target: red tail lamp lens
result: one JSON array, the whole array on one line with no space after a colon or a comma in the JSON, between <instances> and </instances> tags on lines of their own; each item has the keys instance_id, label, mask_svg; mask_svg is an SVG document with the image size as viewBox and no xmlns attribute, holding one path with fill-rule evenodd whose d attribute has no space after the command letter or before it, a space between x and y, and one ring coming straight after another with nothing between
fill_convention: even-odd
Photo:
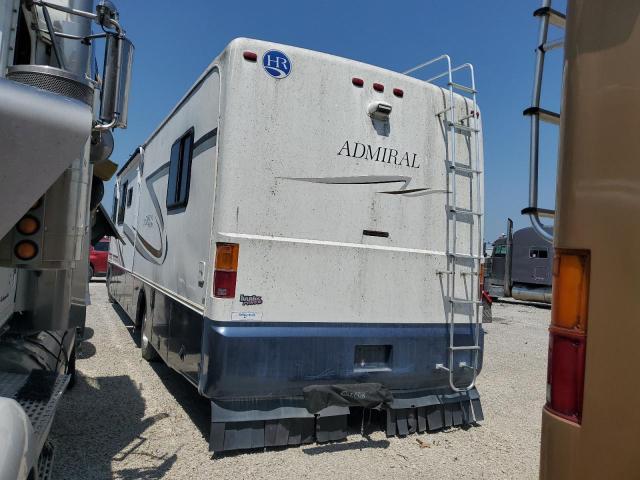
<instances>
[{"instance_id":1,"label":"red tail lamp lens","mask_svg":"<svg viewBox=\"0 0 640 480\"><path fill-rule=\"evenodd\" d=\"M404 94L403 90L398 88L394 88L393 90L393 94L398 97L402 98Z\"/></svg>"},{"instance_id":2,"label":"red tail lamp lens","mask_svg":"<svg viewBox=\"0 0 640 480\"><path fill-rule=\"evenodd\" d=\"M235 293L237 277L237 272L233 271L227 271L215 270L214 275L214 296L218 298L235 298Z\"/></svg>"},{"instance_id":3,"label":"red tail lamp lens","mask_svg":"<svg viewBox=\"0 0 640 480\"><path fill-rule=\"evenodd\" d=\"M244 51L246 52L243 52L243 58L248 61L255 62L257 61L257 54L253 52L248 51Z\"/></svg>"},{"instance_id":4,"label":"red tail lamp lens","mask_svg":"<svg viewBox=\"0 0 640 480\"><path fill-rule=\"evenodd\" d=\"M547 396L547 408L553 412L569 420L581 423L584 381L586 336L580 335L571 335L556 331L552 326L550 333Z\"/></svg>"},{"instance_id":5,"label":"red tail lamp lens","mask_svg":"<svg viewBox=\"0 0 640 480\"><path fill-rule=\"evenodd\" d=\"M373 88L375 91L382 92L384 91L384 85L380 83L373 83Z\"/></svg>"},{"instance_id":6,"label":"red tail lamp lens","mask_svg":"<svg viewBox=\"0 0 640 480\"><path fill-rule=\"evenodd\" d=\"M363 79L355 77L353 77L352 80L352 84L357 87L363 87L364 83Z\"/></svg>"}]
</instances>

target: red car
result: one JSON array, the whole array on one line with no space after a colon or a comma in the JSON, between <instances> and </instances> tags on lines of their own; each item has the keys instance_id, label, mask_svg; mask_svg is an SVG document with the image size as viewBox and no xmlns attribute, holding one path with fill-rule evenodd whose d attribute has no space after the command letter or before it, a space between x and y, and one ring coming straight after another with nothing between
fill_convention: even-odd
<instances>
[{"instance_id":1,"label":"red car","mask_svg":"<svg viewBox=\"0 0 640 480\"><path fill-rule=\"evenodd\" d=\"M89 276L90 280L94 275L105 275L107 270L107 265L110 237L103 237L100 241L93 246L90 247L89 260Z\"/></svg>"}]
</instances>

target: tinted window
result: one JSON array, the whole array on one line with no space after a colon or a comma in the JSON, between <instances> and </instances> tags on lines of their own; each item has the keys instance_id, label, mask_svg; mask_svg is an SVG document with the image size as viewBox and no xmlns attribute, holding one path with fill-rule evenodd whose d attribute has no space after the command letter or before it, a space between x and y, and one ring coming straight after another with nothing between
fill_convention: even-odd
<instances>
[{"instance_id":1,"label":"tinted window","mask_svg":"<svg viewBox=\"0 0 640 480\"><path fill-rule=\"evenodd\" d=\"M132 200L132 198L133 188L129 188L127 192L127 207L131 206Z\"/></svg>"},{"instance_id":2,"label":"tinted window","mask_svg":"<svg viewBox=\"0 0 640 480\"><path fill-rule=\"evenodd\" d=\"M94 246L94 250L97 251L108 251L109 249L109 243L107 242L99 242Z\"/></svg>"},{"instance_id":3,"label":"tinted window","mask_svg":"<svg viewBox=\"0 0 640 480\"><path fill-rule=\"evenodd\" d=\"M118 226L124 223L126 203L125 203L128 186L128 182L125 182L122 186L120 195L117 222Z\"/></svg>"},{"instance_id":4,"label":"tinted window","mask_svg":"<svg viewBox=\"0 0 640 480\"><path fill-rule=\"evenodd\" d=\"M529 254L530 258L548 258L548 250L545 248L540 248L534 247L536 248L530 248Z\"/></svg>"},{"instance_id":5,"label":"tinted window","mask_svg":"<svg viewBox=\"0 0 640 480\"><path fill-rule=\"evenodd\" d=\"M502 256L506 256L507 250L507 246L503 244L504 245L499 245L494 247L493 254L493 256L497 256L498 257Z\"/></svg>"},{"instance_id":6,"label":"tinted window","mask_svg":"<svg viewBox=\"0 0 640 480\"><path fill-rule=\"evenodd\" d=\"M193 140L194 136L193 127L182 136L182 137L175 141L171 148L171 152L169 174L167 189L167 202L167 210L185 207L188 202L190 182L190 173L193 148Z\"/></svg>"}]
</instances>

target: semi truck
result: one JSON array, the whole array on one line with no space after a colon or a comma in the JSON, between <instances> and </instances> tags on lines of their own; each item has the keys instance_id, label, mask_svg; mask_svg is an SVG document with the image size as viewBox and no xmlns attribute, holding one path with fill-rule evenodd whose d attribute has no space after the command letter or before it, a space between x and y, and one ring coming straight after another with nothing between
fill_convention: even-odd
<instances>
[{"instance_id":1,"label":"semi truck","mask_svg":"<svg viewBox=\"0 0 640 480\"><path fill-rule=\"evenodd\" d=\"M0 6L0 198L5 206L0 213L0 432L0 478L49 478L54 447L46 440L61 395L74 381L76 350L83 333L88 295L89 246L104 236L116 234L105 210L100 204L104 190L103 182L115 173L116 165L108 159L113 147L112 129L127 126L127 105L133 48L119 22L119 13L113 3L105 0L96 4L91 0L1 0ZM97 57L105 58L102 70L97 67Z\"/></svg>"},{"instance_id":2,"label":"semi truck","mask_svg":"<svg viewBox=\"0 0 640 480\"><path fill-rule=\"evenodd\" d=\"M475 381L482 367L483 345L481 291L483 192L481 120L472 65L454 66L446 54L402 73L296 47L249 39L235 39L212 63L151 135L135 151L116 176L113 216L120 238L111 240L107 278L108 294L141 330L141 355L148 360L162 359L211 401L210 449L215 452L344 439L351 407L382 410L387 435L401 435L478 422L483 416Z\"/></svg>"}]
</instances>

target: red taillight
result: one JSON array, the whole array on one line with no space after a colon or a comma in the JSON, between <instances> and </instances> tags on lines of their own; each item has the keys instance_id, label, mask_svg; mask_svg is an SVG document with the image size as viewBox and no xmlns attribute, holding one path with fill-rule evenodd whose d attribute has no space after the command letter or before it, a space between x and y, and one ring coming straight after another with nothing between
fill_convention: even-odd
<instances>
[{"instance_id":1,"label":"red taillight","mask_svg":"<svg viewBox=\"0 0 640 480\"><path fill-rule=\"evenodd\" d=\"M384 85L379 83L373 83L373 89L378 92L383 92L384 90Z\"/></svg>"},{"instance_id":2,"label":"red taillight","mask_svg":"<svg viewBox=\"0 0 640 480\"><path fill-rule=\"evenodd\" d=\"M585 370L590 257L588 252L557 249L554 261L553 284L552 319L550 330L547 387L547 401L546 408L551 412L575 423L581 423L582 413Z\"/></svg>"},{"instance_id":3,"label":"red taillight","mask_svg":"<svg viewBox=\"0 0 640 480\"><path fill-rule=\"evenodd\" d=\"M363 79L355 77L353 77L352 80L352 84L355 86L359 87L363 87L364 83Z\"/></svg>"},{"instance_id":4,"label":"red taillight","mask_svg":"<svg viewBox=\"0 0 640 480\"><path fill-rule=\"evenodd\" d=\"M237 272L215 270L214 275L214 296L218 298L235 298L235 292L237 276Z\"/></svg>"},{"instance_id":5,"label":"red taillight","mask_svg":"<svg viewBox=\"0 0 640 480\"><path fill-rule=\"evenodd\" d=\"M257 54L253 52L248 51L244 51L246 52L243 52L243 58L248 61L255 62L257 61Z\"/></svg>"},{"instance_id":6,"label":"red taillight","mask_svg":"<svg viewBox=\"0 0 640 480\"><path fill-rule=\"evenodd\" d=\"M223 243L216 243L215 267L214 271L213 292L214 297L221 298L234 298L235 296L239 250L239 244Z\"/></svg>"},{"instance_id":7,"label":"red taillight","mask_svg":"<svg viewBox=\"0 0 640 480\"><path fill-rule=\"evenodd\" d=\"M402 98L404 94L403 90L398 88L394 88L393 90L393 94L398 97Z\"/></svg>"}]
</instances>

